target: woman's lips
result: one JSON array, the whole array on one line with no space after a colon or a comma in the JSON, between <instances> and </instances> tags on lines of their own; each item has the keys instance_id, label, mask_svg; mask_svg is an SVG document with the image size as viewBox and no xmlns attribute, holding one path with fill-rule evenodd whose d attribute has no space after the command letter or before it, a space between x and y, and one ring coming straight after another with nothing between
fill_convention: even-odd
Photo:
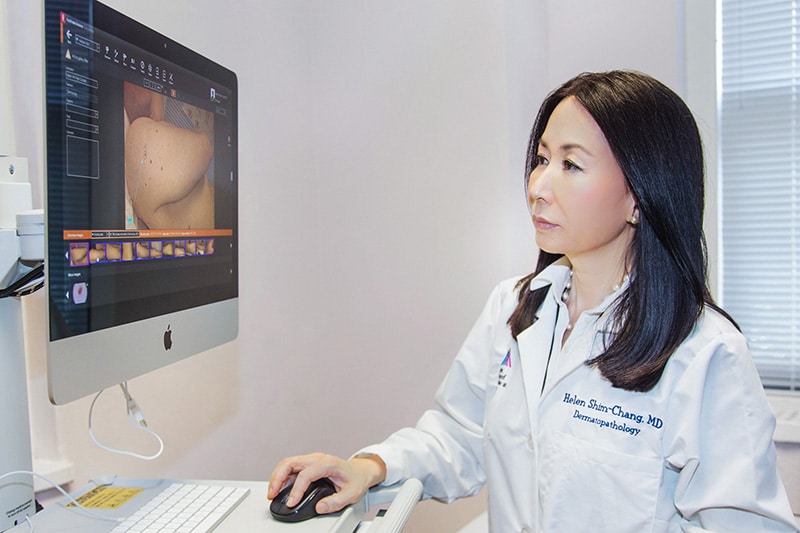
<instances>
[{"instance_id":1,"label":"woman's lips","mask_svg":"<svg viewBox=\"0 0 800 533\"><path fill-rule=\"evenodd\" d=\"M534 225L537 230L547 230L552 229L557 227L558 225L551 222L543 217L535 216L534 219Z\"/></svg>"}]
</instances>

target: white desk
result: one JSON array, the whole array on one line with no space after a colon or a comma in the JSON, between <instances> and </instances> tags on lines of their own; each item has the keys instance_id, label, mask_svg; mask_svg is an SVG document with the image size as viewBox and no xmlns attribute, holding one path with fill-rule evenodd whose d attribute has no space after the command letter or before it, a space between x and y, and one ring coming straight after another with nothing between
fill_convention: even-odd
<instances>
[{"instance_id":1,"label":"white desk","mask_svg":"<svg viewBox=\"0 0 800 533\"><path fill-rule=\"evenodd\" d=\"M281 533L326 533L330 532L353 533L369 509L376 505L388 506L393 514L405 513L402 519L403 523L421 494L421 483L412 479L406 486L370 492L363 500L339 513L322 516L300 523L281 523L271 518L267 496L267 482L223 481L198 481L205 483L249 488L250 493L217 528L213 533L239 533L246 532ZM89 517L74 509L66 508L56 502L30 518L37 533L101 533L113 530L114 524ZM113 484L126 487L137 486L145 487L158 483L167 483L162 480L129 480L121 479ZM22 523L7 531L7 533L24 533L30 531L28 523ZM130 514L122 507L115 516ZM73 496L82 494L85 489L74 492ZM383 529L379 526L374 528L370 527L370 531ZM385 504L395 502L390 506Z\"/></svg>"}]
</instances>

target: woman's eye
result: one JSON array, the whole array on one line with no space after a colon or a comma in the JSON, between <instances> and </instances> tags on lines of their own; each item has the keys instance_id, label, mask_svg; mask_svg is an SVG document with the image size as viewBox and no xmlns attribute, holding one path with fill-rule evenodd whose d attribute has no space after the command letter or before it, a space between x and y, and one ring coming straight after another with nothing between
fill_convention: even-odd
<instances>
[{"instance_id":1,"label":"woman's eye","mask_svg":"<svg viewBox=\"0 0 800 533\"><path fill-rule=\"evenodd\" d=\"M537 155L536 158L536 166L546 166L548 162L548 161L545 157L541 155Z\"/></svg>"},{"instance_id":2,"label":"woman's eye","mask_svg":"<svg viewBox=\"0 0 800 533\"><path fill-rule=\"evenodd\" d=\"M567 171L581 171L582 169L571 161L569 160L564 160L563 163L563 169Z\"/></svg>"}]
</instances>

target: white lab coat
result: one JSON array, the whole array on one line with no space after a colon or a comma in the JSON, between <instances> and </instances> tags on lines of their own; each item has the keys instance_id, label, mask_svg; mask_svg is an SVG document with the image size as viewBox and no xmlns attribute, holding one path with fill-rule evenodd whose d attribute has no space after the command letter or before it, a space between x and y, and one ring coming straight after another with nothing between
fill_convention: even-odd
<instances>
[{"instance_id":1,"label":"white lab coat","mask_svg":"<svg viewBox=\"0 0 800 533\"><path fill-rule=\"evenodd\" d=\"M475 494L487 483L490 528L495 533L526 531L559 532L716 532L797 531L785 492L776 470L776 454L772 436L775 423L743 336L723 317L707 308L691 335L672 356L657 386L645 394L613 388L597 369L583 364L600 351L608 314L603 314L614 302L616 294L580 317L565 345L561 345L569 314L560 299L568 268L558 262L539 274L530 287L552 286L535 323L513 340L506 322L517 303L516 279L498 284L436 394L436 406L421 417L416 427L399 430L382 443L361 451L380 455L387 466L386 485L413 476L424 482L424 496L448 501Z\"/></svg>"}]
</instances>

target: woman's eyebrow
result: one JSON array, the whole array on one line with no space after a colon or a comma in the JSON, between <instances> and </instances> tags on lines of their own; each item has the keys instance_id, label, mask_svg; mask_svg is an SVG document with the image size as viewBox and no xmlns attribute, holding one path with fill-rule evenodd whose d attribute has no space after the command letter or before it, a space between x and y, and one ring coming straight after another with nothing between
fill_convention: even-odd
<instances>
[{"instance_id":1,"label":"woman's eyebrow","mask_svg":"<svg viewBox=\"0 0 800 533\"><path fill-rule=\"evenodd\" d=\"M593 157L593 154L586 148L582 145L578 143L566 143L559 147L562 152L567 152L573 150L578 150L583 152L588 155ZM548 144L542 139L540 139L538 144L549 150Z\"/></svg>"}]
</instances>

